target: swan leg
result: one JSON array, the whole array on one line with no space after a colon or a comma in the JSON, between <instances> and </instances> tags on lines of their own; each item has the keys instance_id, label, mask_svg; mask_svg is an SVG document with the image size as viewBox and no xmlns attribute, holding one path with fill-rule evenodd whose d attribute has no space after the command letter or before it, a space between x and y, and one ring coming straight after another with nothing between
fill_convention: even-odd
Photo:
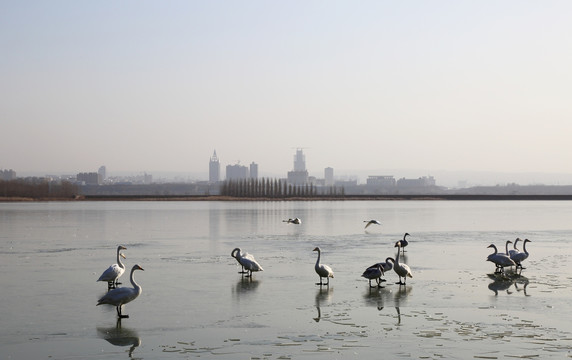
<instances>
[{"instance_id":1,"label":"swan leg","mask_svg":"<svg viewBox=\"0 0 572 360\"><path fill-rule=\"evenodd\" d=\"M116 288L116 286L114 282L115 281L109 281L108 284L108 291L109 291Z\"/></svg>"},{"instance_id":2,"label":"swan leg","mask_svg":"<svg viewBox=\"0 0 572 360\"><path fill-rule=\"evenodd\" d=\"M125 318L129 318L129 315L123 315L122 312L122 305L118 305L116 308L119 320L120 319Z\"/></svg>"},{"instance_id":3,"label":"swan leg","mask_svg":"<svg viewBox=\"0 0 572 360\"><path fill-rule=\"evenodd\" d=\"M315 284L318 285L322 286L323 285L322 281L322 277L320 275L320 282Z\"/></svg>"}]
</instances>

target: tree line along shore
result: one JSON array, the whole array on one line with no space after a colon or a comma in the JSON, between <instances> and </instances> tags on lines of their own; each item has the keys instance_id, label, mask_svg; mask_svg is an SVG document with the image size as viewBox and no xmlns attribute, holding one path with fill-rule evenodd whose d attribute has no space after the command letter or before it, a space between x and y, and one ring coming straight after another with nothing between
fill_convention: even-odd
<instances>
[{"instance_id":1,"label":"tree line along shore","mask_svg":"<svg viewBox=\"0 0 572 360\"><path fill-rule=\"evenodd\" d=\"M32 201L136 201L140 200L151 201L313 201L336 200L572 200L572 186L496 186L451 190L433 188L405 193L365 194L349 194L339 187L317 188L312 185L294 186L277 181L263 181L252 183L223 183L219 186L202 189L192 188L193 185L177 184L127 185L116 187L106 185L87 187L64 181L59 182L14 180L8 181L0 180L0 201L5 202Z\"/></svg>"}]
</instances>

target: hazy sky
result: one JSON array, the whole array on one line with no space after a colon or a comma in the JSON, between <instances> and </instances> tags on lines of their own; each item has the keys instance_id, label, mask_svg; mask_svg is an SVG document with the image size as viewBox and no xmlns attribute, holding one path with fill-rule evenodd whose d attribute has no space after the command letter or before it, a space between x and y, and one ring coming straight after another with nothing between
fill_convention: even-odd
<instances>
[{"instance_id":1,"label":"hazy sky","mask_svg":"<svg viewBox=\"0 0 572 360\"><path fill-rule=\"evenodd\" d=\"M295 148L304 146L310 175L323 176L323 168L371 170L372 175L384 175L377 169L421 169L420 177L439 170L469 170L515 172L572 172L572 1L228 1L1 1L0 6L0 169L13 169L18 173L37 171L48 173L95 171L104 164L109 171L157 171L208 172L208 160L215 148L222 165L258 162L261 174L292 171Z\"/></svg>"}]
</instances>

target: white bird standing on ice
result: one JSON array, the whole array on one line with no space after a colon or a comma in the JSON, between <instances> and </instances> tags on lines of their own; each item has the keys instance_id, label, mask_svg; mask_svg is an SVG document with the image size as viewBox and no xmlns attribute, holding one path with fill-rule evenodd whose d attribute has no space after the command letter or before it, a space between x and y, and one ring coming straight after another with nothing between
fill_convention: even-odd
<instances>
[{"instance_id":1,"label":"white bird standing on ice","mask_svg":"<svg viewBox=\"0 0 572 360\"><path fill-rule=\"evenodd\" d=\"M408 277L412 278L412 273L409 266L407 264L399 262L399 258L401 247L401 242L397 241L394 247L398 247L398 249L396 257L394 261L394 267L393 265L394 270L398 275L399 276L399 280L396 284L402 285L406 285L406 278ZM385 261L392 260L394 260L391 258L389 258ZM402 276L404 278L403 283L401 280Z\"/></svg>"},{"instance_id":2,"label":"white bird standing on ice","mask_svg":"<svg viewBox=\"0 0 572 360\"><path fill-rule=\"evenodd\" d=\"M125 287L113 289L107 293L99 299L97 305L107 304L111 305L116 306L117 314L119 318L128 318L130 315L122 315L122 306L134 300L141 294L142 290L141 286L136 283L134 279L134 270L145 270L137 264L132 267L130 275L130 281L133 287L134 288L129 288Z\"/></svg>"},{"instance_id":3,"label":"white bird standing on ice","mask_svg":"<svg viewBox=\"0 0 572 360\"><path fill-rule=\"evenodd\" d=\"M511 266L516 266L516 264L513 260L512 261L508 255L502 253L498 253L498 251L495 245L491 244L487 247L489 248L493 248L495 253L488 255L487 260L493 262L496 266L495 273L504 273L504 267Z\"/></svg>"},{"instance_id":4,"label":"white bird standing on ice","mask_svg":"<svg viewBox=\"0 0 572 360\"><path fill-rule=\"evenodd\" d=\"M243 271L239 273L246 273L244 270L245 268L249 273L248 277L252 277L252 271L263 271L263 269L259 263L255 259L251 254L247 253L242 253L241 248L236 248L231 252L231 256L235 258L239 263L242 267Z\"/></svg>"},{"instance_id":5,"label":"white bird standing on ice","mask_svg":"<svg viewBox=\"0 0 572 360\"><path fill-rule=\"evenodd\" d=\"M366 220L362 222L368 223L365 225L365 229L366 228L373 224L380 225L382 224L377 220L373 219L371 220Z\"/></svg>"},{"instance_id":6,"label":"white bird standing on ice","mask_svg":"<svg viewBox=\"0 0 572 360\"><path fill-rule=\"evenodd\" d=\"M125 269L125 265L122 263L120 258L123 257L125 260L125 255L119 252L122 250L126 250L126 247L120 245L117 249L117 263L110 266L104 271L97 281L106 281L108 284L108 290L116 288L117 285L122 284L118 282L119 277L124 273Z\"/></svg>"},{"instance_id":7,"label":"white bird standing on ice","mask_svg":"<svg viewBox=\"0 0 572 360\"><path fill-rule=\"evenodd\" d=\"M320 286L324 285L329 286L329 277L334 278L334 274L332 269L327 265L323 264L320 263L321 251L319 247L316 247L312 250L318 252L318 257L315 266L315 270L317 274L318 274L320 278L320 282L315 284ZM322 283L322 279L324 276L327 280L327 283L325 284Z\"/></svg>"},{"instance_id":8,"label":"white bird standing on ice","mask_svg":"<svg viewBox=\"0 0 572 360\"><path fill-rule=\"evenodd\" d=\"M515 263L516 265L516 269L520 268L521 270L524 269L521 264L521 262L528 258L529 254L527 250L526 249L526 244L531 241L527 239L526 238L523 242L523 252L519 252L511 254L510 257ZM516 240L515 243L516 245Z\"/></svg>"}]
</instances>

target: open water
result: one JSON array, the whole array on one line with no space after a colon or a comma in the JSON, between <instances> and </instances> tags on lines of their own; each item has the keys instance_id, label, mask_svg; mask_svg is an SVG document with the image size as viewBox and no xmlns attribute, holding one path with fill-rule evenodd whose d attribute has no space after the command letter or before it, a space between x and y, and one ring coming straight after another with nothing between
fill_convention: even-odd
<instances>
[{"instance_id":1,"label":"open water","mask_svg":"<svg viewBox=\"0 0 572 360\"><path fill-rule=\"evenodd\" d=\"M372 357L442 359L564 358L572 356L572 201L368 201L280 202L206 202L88 202L0 203L0 359L181 359L200 358L233 359L349 359ZM96 306L97 299L106 292L106 284L95 281L108 266L116 262L116 246L124 244L127 269L138 263L146 270L134 272L136 281L144 288L140 297L123 307L129 318L118 321L114 306ZM410 234L404 260L414 272L403 287L395 284L399 277L392 271L385 274L384 289L370 289L362 274L366 267L396 254L394 244L406 232ZM526 248L530 254L521 275L493 276L494 265L484 260L491 251L486 247L493 242L503 251L506 240L531 239ZM230 253L236 246L254 255L265 270L248 279L239 274L240 267ZM317 253L311 250L318 245L322 250L322 262L331 266L335 274L328 287L320 287L314 268ZM287 224L281 220L295 217L303 219L301 225ZM364 228L364 220L377 219L383 224ZM130 286L128 270L122 277L122 286Z\"/></svg>"}]
</instances>

